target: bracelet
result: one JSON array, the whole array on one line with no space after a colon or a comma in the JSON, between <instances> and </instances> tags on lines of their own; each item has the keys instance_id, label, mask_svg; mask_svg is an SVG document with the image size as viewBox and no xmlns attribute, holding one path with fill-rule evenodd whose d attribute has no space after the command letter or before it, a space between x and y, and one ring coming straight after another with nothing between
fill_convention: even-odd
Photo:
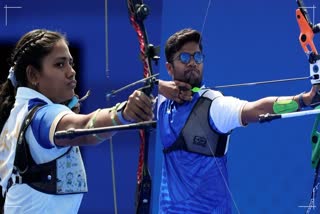
<instances>
[{"instance_id":1,"label":"bracelet","mask_svg":"<svg viewBox=\"0 0 320 214\"><path fill-rule=\"evenodd\" d=\"M111 114L112 125L113 124L115 126L119 125L115 119L116 114L116 110L115 112L114 110L110 112Z\"/></svg>"},{"instance_id":2,"label":"bracelet","mask_svg":"<svg viewBox=\"0 0 320 214\"><path fill-rule=\"evenodd\" d=\"M132 122L130 121L129 121L124 118L122 112L123 114L123 111L119 111L118 110L117 115L118 118L121 123L121 124L126 125L124 124L129 124Z\"/></svg>"},{"instance_id":3,"label":"bracelet","mask_svg":"<svg viewBox=\"0 0 320 214\"><path fill-rule=\"evenodd\" d=\"M91 120L89 124L89 127L87 128L93 128L95 127L96 119L98 114L101 110L102 109L98 109L94 114L94 115ZM100 141L104 141L105 139L96 134L92 134L92 136L96 138L96 139Z\"/></svg>"},{"instance_id":4,"label":"bracelet","mask_svg":"<svg viewBox=\"0 0 320 214\"><path fill-rule=\"evenodd\" d=\"M121 104L122 103L118 103L110 109L113 111L113 110L117 111L117 110Z\"/></svg>"},{"instance_id":5,"label":"bracelet","mask_svg":"<svg viewBox=\"0 0 320 214\"><path fill-rule=\"evenodd\" d=\"M304 103L303 98L303 94L306 92L302 92L299 96L298 98L298 102L299 102L300 109L303 109L308 106Z\"/></svg>"}]
</instances>

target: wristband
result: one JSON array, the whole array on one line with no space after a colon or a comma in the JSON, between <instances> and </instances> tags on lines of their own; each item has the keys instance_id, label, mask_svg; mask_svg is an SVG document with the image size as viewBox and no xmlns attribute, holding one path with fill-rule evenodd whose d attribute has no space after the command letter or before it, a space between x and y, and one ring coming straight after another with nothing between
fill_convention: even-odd
<instances>
[{"instance_id":1,"label":"wristband","mask_svg":"<svg viewBox=\"0 0 320 214\"><path fill-rule=\"evenodd\" d=\"M298 98L298 102L299 102L300 109L303 109L308 106L304 103L303 98L303 94L306 92L304 92L300 94Z\"/></svg>"},{"instance_id":2,"label":"wristband","mask_svg":"<svg viewBox=\"0 0 320 214\"><path fill-rule=\"evenodd\" d=\"M124 118L122 113L124 112L122 111L117 111L117 116L118 118L121 123L121 124L126 125L124 124L129 124L132 122L130 121L129 121Z\"/></svg>"}]
</instances>

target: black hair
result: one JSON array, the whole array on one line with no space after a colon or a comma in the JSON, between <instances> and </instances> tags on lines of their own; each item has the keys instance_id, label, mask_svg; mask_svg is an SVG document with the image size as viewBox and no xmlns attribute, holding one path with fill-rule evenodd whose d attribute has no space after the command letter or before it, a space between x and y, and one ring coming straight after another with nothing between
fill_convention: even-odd
<instances>
[{"instance_id":1,"label":"black hair","mask_svg":"<svg viewBox=\"0 0 320 214\"><path fill-rule=\"evenodd\" d=\"M187 29L183 29L175 33L171 36L168 39L166 43L165 50L166 61L171 63L176 52L177 53L186 43L191 42L195 42L199 44L199 47L202 52L201 36L200 32L196 30L189 28L185 28Z\"/></svg>"},{"instance_id":2,"label":"black hair","mask_svg":"<svg viewBox=\"0 0 320 214\"><path fill-rule=\"evenodd\" d=\"M52 51L53 47L58 41L63 40L67 41L64 35L60 34L59 32L51 31L43 29L37 29L29 32L23 35L17 43L11 55L10 64L14 71L14 74L17 81L17 85L18 86L14 87L8 78L0 87L0 130L2 131L4 125L9 116L15 101L16 89L21 86L27 87L28 83L27 75L26 70L29 65L31 65L40 71L41 71L43 58L48 55Z\"/></svg>"}]
</instances>

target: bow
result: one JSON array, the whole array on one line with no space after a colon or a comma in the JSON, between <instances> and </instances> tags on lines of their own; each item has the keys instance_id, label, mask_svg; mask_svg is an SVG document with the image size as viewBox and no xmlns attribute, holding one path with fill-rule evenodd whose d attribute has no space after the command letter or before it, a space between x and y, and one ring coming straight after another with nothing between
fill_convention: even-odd
<instances>
[{"instance_id":1,"label":"bow","mask_svg":"<svg viewBox=\"0 0 320 214\"><path fill-rule=\"evenodd\" d=\"M148 41L147 33L144 25L144 21L149 14L150 11L147 5L144 4L142 0L126 0L127 4L130 22L137 34L138 38L141 59L143 64L143 77L147 78L153 75L152 65L152 61L158 62L159 57L157 54L158 50L151 44ZM147 129L141 129L139 133L141 141L140 145L139 154L139 160L137 172L137 177L136 198L135 203L136 209L136 213L149 213L150 211L151 185L152 185L150 173L148 167L148 152L150 133ZM145 94L149 96L152 91L154 86L154 82L150 78L146 80L145 85L142 90Z\"/></svg>"},{"instance_id":2,"label":"bow","mask_svg":"<svg viewBox=\"0 0 320 214\"><path fill-rule=\"evenodd\" d=\"M314 33L315 34L320 32L320 28L319 24L315 25L311 22L306 9L304 5L303 0L297 0L298 5L299 7L296 11L296 16L299 27L301 32L299 38L300 43L304 51L307 55L309 60L310 68L310 74L313 78L311 80L312 85L319 85L320 83L319 75L320 57L313 42ZM317 114L312 131L311 137L312 153L311 160L312 166L315 170L314 181L312 189L310 202L308 207L307 212L308 213L315 208L315 200L318 187L320 179L319 176L319 171L320 167L319 163L320 157L320 140L319 135L320 137L320 132L318 131L318 127L320 119L320 114ZM319 104L315 109L319 109ZM311 103L315 103L314 99Z\"/></svg>"},{"instance_id":3,"label":"bow","mask_svg":"<svg viewBox=\"0 0 320 214\"><path fill-rule=\"evenodd\" d=\"M320 166L319 162L320 158L320 134L319 130L320 116L320 109L319 100L317 100L319 95L319 90L317 96L312 101L311 107L313 107L313 110L308 110L299 112L295 112L282 114L271 114L261 115L259 119L261 122L270 121L275 119L286 118L308 115L313 114L317 114L312 130L310 141L311 141L312 149L311 162L312 166L315 170L314 181L311 193L310 201L308 206L303 206L307 209L306 213L309 213L316 208L319 203L315 203L315 201L318 197L317 196L318 189L320 184L320 175L319 177ZM299 40L302 48L308 57L308 61L310 65L310 74L311 84L319 86L320 84L319 71L320 61L320 57L315 46L313 42L314 35L320 32L320 24L314 25L311 21L307 11L307 7L304 6L303 0L297 0L298 8L296 11L296 17L300 30Z\"/></svg>"}]
</instances>

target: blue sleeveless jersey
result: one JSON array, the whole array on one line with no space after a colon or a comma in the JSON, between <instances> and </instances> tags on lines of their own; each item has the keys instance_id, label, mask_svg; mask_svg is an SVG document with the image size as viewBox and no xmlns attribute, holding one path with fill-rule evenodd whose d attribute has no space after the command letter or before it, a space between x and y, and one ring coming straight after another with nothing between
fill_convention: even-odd
<instances>
[{"instance_id":1,"label":"blue sleeveless jersey","mask_svg":"<svg viewBox=\"0 0 320 214\"><path fill-rule=\"evenodd\" d=\"M159 213L209 213L226 214L231 213L231 198L228 189L227 156L219 158L209 157L178 150L164 155L162 170L162 174L159 199L160 207ZM168 100L164 101L159 108L158 130L160 131L160 136L162 144L166 148L174 143L183 127L193 107L199 98L198 93L193 96L193 101L185 103L181 105ZM211 126L214 127L213 121L210 119Z\"/></svg>"}]
</instances>

